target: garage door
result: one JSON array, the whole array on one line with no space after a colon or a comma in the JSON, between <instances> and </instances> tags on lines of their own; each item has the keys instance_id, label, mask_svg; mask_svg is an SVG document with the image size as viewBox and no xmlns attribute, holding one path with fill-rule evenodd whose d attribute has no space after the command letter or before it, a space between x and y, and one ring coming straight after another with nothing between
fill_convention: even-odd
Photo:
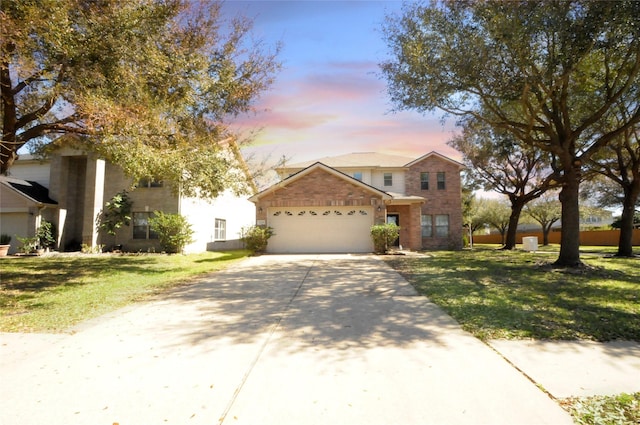
<instances>
[{"instance_id":1,"label":"garage door","mask_svg":"<svg viewBox=\"0 0 640 425\"><path fill-rule=\"evenodd\" d=\"M370 252L374 249L370 234L370 228L373 223L373 209L369 207L344 207L323 207L269 208L267 224L274 229L274 235L269 239L267 251L273 253L334 253L357 252Z\"/></svg>"}]
</instances>

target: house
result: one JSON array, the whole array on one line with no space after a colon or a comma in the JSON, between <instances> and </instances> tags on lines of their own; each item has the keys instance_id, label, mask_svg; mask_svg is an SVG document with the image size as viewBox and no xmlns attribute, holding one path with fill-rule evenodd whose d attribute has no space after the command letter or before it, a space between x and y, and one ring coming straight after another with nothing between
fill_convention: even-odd
<instances>
[{"instance_id":1,"label":"house","mask_svg":"<svg viewBox=\"0 0 640 425\"><path fill-rule=\"evenodd\" d=\"M249 198L256 205L256 224L272 227L274 234L268 242L267 253L292 253L371 252L373 248L370 232L371 225L393 222L400 226L399 245L410 250L433 249L458 249L462 248L461 164L435 151L416 159L375 153L355 153L288 165L277 170L281 178L279 182Z\"/></svg>"},{"instance_id":2,"label":"house","mask_svg":"<svg viewBox=\"0 0 640 425\"><path fill-rule=\"evenodd\" d=\"M62 144L44 161L29 155L22 155L9 170L10 175L0 177L0 232L12 235L10 253L14 253L21 247L17 237L33 237L42 220L53 222L57 235L57 250L62 251L77 251L84 245L91 247L102 245L107 249L118 247L125 251L136 252L161 251L157 237L149 227L149 219L156 210L168 213L179 213L186 217L194 231L194 242L185 247L185 252L201 252L207 250L237 249L242 247L240 239L242 227L253 225L255 218L255 206L244 197L239 197L229 193L224 193L214 200L182 197L170 185L160 180L144 179L135 183L123 173L119 167L75 146ZM106 203L122 190L127 190L132 203L132 221L130 226L122 226L114 237L98 229L95 223Z\"/></svg>"}]
</instances>

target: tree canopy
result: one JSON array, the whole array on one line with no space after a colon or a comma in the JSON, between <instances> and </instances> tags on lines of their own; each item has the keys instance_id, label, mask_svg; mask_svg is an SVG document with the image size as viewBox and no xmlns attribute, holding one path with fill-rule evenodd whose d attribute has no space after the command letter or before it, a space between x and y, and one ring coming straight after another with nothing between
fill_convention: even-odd
<instances>
[{"instance_id":1,"label":"tree canopy","mask_svg":"<svg viewBox=\"0 0 640 425\"><path fill-rule=\"evenodd\" d=\"M393 57L381 65L391 98L398 109L410 109L425 112L437 109L459 117L472 117L494 128L509 132L524 144L552 155L552 166L561 186L562 218L562 244L557 264L563 266L580 265L578 192L583 165L597 152L620 134L640 121L640 10L640 2L630 1L606 2L582 0L568 1L522 1L518 2L488 1L452 1L408 4L401 16L390 16L384 28L384 35ZM626 118L612 126L610 118L617 105L625 101L629 108Z\"/></svg>"},{"instance_id":2,"label":"tree canopy","mask_svg":"<svg viewBox=\"0 0 640 425\"><path fill-rule=\"evenodd\" d=\"M249 111L256 98L270 86L279 67L277 59L278 45L270 49L250 38L251 21L241 18L225 20L221 14L221 3L217 1L193 2L186 0L67 0L3 0L0 15L0 110L2 114L0 154L0 173L5 174L16 158L17 151L25 145L36 150L65 134L78 135L86 147L120 166L133 178L160 176L175 183L183 193L215 196L227 187L241 190L239 174L234 160L237 152L233 136L226 124L230 117Z\"/></svg>"}]
</instances>

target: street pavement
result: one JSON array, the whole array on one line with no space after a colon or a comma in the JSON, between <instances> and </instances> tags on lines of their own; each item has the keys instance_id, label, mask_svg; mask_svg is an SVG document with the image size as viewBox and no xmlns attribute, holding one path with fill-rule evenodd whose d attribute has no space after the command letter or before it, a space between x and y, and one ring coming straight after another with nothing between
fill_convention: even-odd
<instances>
[{"instance_id":1,"label":"street pavement","mask_svg":"<svg viewBox=\"0 0 640 425\"><path fill-rule=\"evenodd\" d=\"M544 374L538 375L525 362L534 363L538 352L553 352L553 348L532 346L528 352L494 343L495 349L463 331L458 324L430 301L419 295L406 281L376 256L364 255L256 256L147 302L140 303L87 322L65 335L0 334L0 424L22 425L37 424L261 424L572 424L570 416L537 384L554 394L554 388ZM633 390L640 367L630 360L626 389ZM629 344L624 353L637 360L637 344Z\"/></svg>"}]
</instances>

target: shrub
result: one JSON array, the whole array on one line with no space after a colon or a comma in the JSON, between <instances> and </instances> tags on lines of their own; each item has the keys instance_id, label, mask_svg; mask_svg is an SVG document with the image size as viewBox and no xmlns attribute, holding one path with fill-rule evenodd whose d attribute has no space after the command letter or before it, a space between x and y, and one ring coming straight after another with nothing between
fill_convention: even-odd
<instances>
[{"instance_id":1,"label":"shrub","mask_svg":"<svg viewBox=\"0 0 640 425\"><path fill-rule=\"evenodd\" d=\"M110 201L106 202L104 207L97 219L98 228L105 231L111 235L116 235L116 231L124 225L129 226L131 221L132 202L126 190L123 190L112 197Z\"/></svg>"},{"instance_id":2,"label":"shrub","mask_svg":"<svg viewBox=\"0 0 640 425\"><path fill-rule=\"evenodd\" d=\"M47 221L43 220L40 225L36 232L35 236L38 241L38 246L41 248L51 248L55 247L56 241L54 234L54 227L52 223Z\"/></svg>"},{"instance_id":3,"label":"shrub","mask_svg":"<svg viewBox=\"0 0 640 425\"><path fill-rule=\"evenodd\" d=\"M243 235L241 239L245 243L245 247L255 253L261 253L266 251L268 240L273 234L273 230L271 227L259 226L250 226L252 227L242 229L242 233Z\"/></svg>"},{"instance_id":4,"label":"shrub","mask_svg":"<svg viewBox=\"0 0 640 425\"><path fill-rule=\"evenodd\" d=\"M168 253L178 253L182 252L187 244L193 242L193 230L185 217L179 214L166 214L159 211L155 211L154 216L149 219L149 225L152 231L157 232L160 244L162 250Z\"/></svg>"},{"instance_id":5,"label":"shrub","mask_svg":"<svg viewBox=\"0 0 640 425\"><path fill-rule=\"evenodd\" d=\"M12 238L10 235L6 234L1 234L0 237L0 245L9 245Z\"/></svg>"},{"instance_id":6,"label":"shrub","mask_svg":"<svg viewBox=\"0 0 640 425\"><path fill-rule=\"evenodd\" d=\"M20 252L24 254L28 254L34 252L35 252L36 249L38 245L38 238L36 237L17 237L17 238L21 243Z\"/></svg>"},{"instance_id":7,"label":"shrub","mask_svg":"<svg viewBox=\"0 0 640 425\"><path fill-rule=\"evenodd\" d=\"M389 247L398 239L400 227L393 223L386 223L388 224L375 225L371 227L371 235L373 240L374 246L374 251L377 253L386 253Z\"/></svg>"}]
</instances>

